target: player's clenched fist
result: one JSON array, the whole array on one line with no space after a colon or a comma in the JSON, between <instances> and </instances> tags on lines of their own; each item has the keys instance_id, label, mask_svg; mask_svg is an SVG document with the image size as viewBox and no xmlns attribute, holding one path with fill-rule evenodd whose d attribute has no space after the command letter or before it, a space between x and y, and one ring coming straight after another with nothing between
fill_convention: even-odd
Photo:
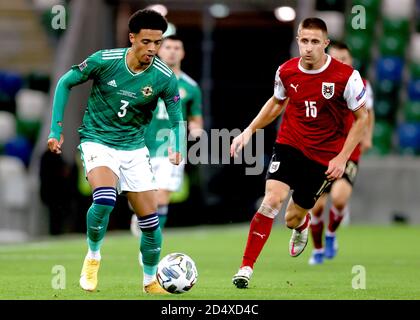
<instances>
[{"instance_id":1,"label":"player's clenched fist","mask_svg":"<svg viewBox=\"0 0 420 320\"><path fill-rule=\"evenodd\" d=\"M64 141L64 137L63 134L60 134L60 140L59 142L56 138L52 138L48 139L48 147L50 151L56 154L61 154L61 148Z\"/></svg>"}]
</instances>

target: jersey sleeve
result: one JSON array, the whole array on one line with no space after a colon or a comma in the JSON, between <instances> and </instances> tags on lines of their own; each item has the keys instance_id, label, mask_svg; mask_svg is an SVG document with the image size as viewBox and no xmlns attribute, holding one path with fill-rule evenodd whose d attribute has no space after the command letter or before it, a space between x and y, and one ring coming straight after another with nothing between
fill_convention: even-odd
<instances>
[{"instance_id":1,"label":"jersey sleeve","mask_svg":"<svg viewBox=\"0 0 420 320\"><path fill-rule=\"evenodd\" d=\"M161 97L165 103L171 126L170 146L173 152L180 152L185 158L186 150L186 134L185 123L183 120L180 97L178 89L178 81L173 73Z\"/></svg>"},{"instance_id":2,"label":"jersey sleeve","mask_svg":"<svg viewBox=\"0 0 420 320\"><path fill-rule=\"evenodd\" d=\"M346 100L349 110L356 111L365 104L366 100L366 89L364 85L361 77L358 71L354 70L347 82L344 92L344 99Z\"/></svg>"},{"instance_id":3,"label":"jersey sleeve","mask_svg":"<svg viewBox=\"0 0 420 320\"><path fill-rule=\"evenodd\" d=\"M190 109L189 112L189 116L202 116L202 96L200 88L197 85L194 89L192 96Z\"/></svg>"},{"instance_id":4,"label":"jersey sleeve","mask_svg":"<svg viewBox=\"0 0 420 320\"><path fill-rule=\"evenodd\" d=\"M368 80L367 82L366 80L366 108L369 110L373 110L374 102L374 96L372 87Z\"/></svg>"},{"instance_id":5,"label":"jersey sleeve","mask_svg":"<svg viewBox=\"0 0 420 320\"><path fill-rule=\"evenodd\" d=\"M275 76L274 87L274 95L277 99L281 100L285 100L287 97L285 88L281 80L280 74L281 68L282 67L279 67L276 72Z\"/></svg>"},{"instance_id":6,"label":"jersey sleeve","mask_svg":"<svg viewBox=\"0 0 420 320\"><path fill-rule=\"evenodd\" d=\"M82 62L80 64L72 66L72 70L76 71L80 76L82 82L84 82L90 79L93 79L99 75L101 68L102 57L102 53L101 51L97 51Z\"/></svg>"}]
</instances>

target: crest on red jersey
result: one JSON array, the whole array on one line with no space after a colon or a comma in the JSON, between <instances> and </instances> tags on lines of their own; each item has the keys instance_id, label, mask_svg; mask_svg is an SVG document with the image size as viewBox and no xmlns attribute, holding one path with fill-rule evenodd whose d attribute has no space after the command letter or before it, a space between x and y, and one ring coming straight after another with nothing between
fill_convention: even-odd
<instances>
[{"instance_id":1,"label":"crest on red jersey","mask_svg":"<svg viewBox=\"0 0 420 320\"><path fill-rule=\"evenodd\" d=\"M335 83L322 82L322 94L325 99L329 99L333 97L334 95Z\"/></svg>"}]
</instances>

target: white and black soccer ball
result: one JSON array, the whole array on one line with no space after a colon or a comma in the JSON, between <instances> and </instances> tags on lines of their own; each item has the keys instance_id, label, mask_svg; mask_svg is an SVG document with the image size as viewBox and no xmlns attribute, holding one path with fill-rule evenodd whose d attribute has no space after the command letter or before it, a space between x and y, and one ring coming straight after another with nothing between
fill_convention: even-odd
<instances>
[{"instance_id":1,"label":"white and black soccer ball","mask_svg":"<svg viewBox=\"0 0 420 320\"><path fill-rule=\"evenodd\" d=\"M181 253L171 253L162 258L160 262L159 262L156 276L159 283L166 291L177 294L189 291L197 281L198 275L197 269L193 260L188 255Z\"/></svg>"}]
</instances>

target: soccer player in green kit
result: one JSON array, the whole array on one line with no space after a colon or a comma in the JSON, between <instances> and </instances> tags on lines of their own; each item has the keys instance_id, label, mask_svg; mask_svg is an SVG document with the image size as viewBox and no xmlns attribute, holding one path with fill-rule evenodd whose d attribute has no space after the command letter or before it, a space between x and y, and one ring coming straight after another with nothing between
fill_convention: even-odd
<instances>
[{"instance_id":1,"label":"soccer player in green kit","mask_svg":"<svg viewBox=\"0 0 420 320\"><path fill-rule=\"evenodd\" d=\"M88 181L93 191L93 203L87 214L87 232L88 252L85 258L81 274L80 285L84 290L95 291L98 281L98 272L101 258L100 250L108 224L109 216L114 207L118 190L125 193L138 218L138 224L142 231L140 242L140 249L143 259L143 291L152 294L165 293L156 280L155 275L161 251L162 237L157 213L156 184L150 163L150 156L144 140L144 134L160 97L165 103L173 134L168 153L169 161L176 165L180 164L185 143L185 130L181 112L177 78L171 69L156 56L162 41L162 36L167 28L167 20L157 12L150 10L139 10L129 18L129 32L130 48L103 50L96 52L79 65L74 66L58 81L53 104L51 130L48 141L49 150L59 155L64 140L62 132L64 110L72 87L92 79L93 84L86 111L79 131L81 142L80 149Z\"/></svg>"},{"instance_id":2,"label":"soccer player in green kit","mask_svg":"<svg viewBox=\"0 0 420 320\"><path fill-rule=\"evenodd\" d=\"M158 105L154 113L153 118L145 134L145 141L150 153L152 167L159 189L157 193L158 203L158 215L161 229L163 229L167 219L168 207L171 193L179 190L182 183L184 171L184 162L177 166L170 163L167 152L168 148L168 139L170 128L170 123L167 111L163 100L159 100ZM181 63L185 55L185 53L182 40L176 35L171 35L164 38L158 53L159 58L167 64L173 71L178 79L178 86L181 99L183 119L188 122L189 133L192 137L196 138L201 135L203 127L201 90L196 82L184 72L181 69ZM130 229L134 235L138 237L140 233L135 215L133 215Z\"/></svg>"}]
</instances>

